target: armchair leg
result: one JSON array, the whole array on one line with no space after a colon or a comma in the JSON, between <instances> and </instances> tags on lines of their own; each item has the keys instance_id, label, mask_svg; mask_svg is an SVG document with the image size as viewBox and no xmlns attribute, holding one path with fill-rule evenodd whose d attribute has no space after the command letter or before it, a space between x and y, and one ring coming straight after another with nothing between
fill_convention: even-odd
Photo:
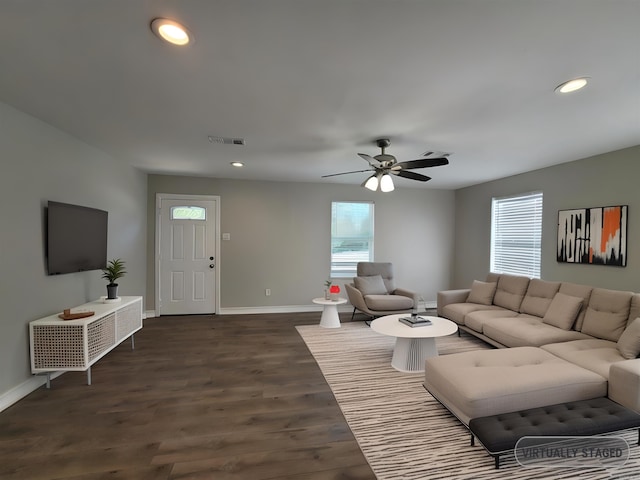
<instances>
[{"instance_id":1,"label":"armchair leg","mask_svg":"<svg viewBox=\"0 0 640 480\"><path fill-rule=\"evenodd\" d=\"M356 310L356 308L354 307L351 318L351 321L353 321Z\"/></svg>"}]
</instances>

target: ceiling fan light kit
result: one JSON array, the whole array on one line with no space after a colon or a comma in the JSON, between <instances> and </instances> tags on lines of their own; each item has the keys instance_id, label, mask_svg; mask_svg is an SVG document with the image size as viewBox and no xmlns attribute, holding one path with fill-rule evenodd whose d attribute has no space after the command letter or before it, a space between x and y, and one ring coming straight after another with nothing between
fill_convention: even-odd
<instances>
[{"instance_id":1,"label":"ceiling fan light kit","mask_svg":"<svg viewBox=\"0 0 640 480\"><path fill-rule=\"evenodd\" d=\"M409 170L447 165L450 161L446 158L447 154L437 158L424 158L415 160L400 162L392 155L385 153L385 149L390 145L390 140L385 138L376 139L376 144L381 150L381 154L377 155L373 157L367 154L361 153L357 154L370 164L368 169L327 175L323 175L322 178L372 171L375 173L360 185L372 191L377 191L379 187L382 192L390 192L394 190L394 183L391 175L394 175L413 180L424 182L428 181L432 178ZM430 156L433 152L427 152L425 156Z\"/></svg>"},{"instance_id":2,"label":"ceiling fan light kit","mask_svg":"<svg viewBox=\"0 0 640 480\"><path fill-rule=\"evenodd\" d=\"M378 188L379 183L377 175L374 174L365 181L364 186L366 188L372 191L376 191Z\"/></svg>"},{"instance_id":3,"label":"ceiling fan light kit","mask_svg":"<svg viewBox=\"0 0 640 480\"><path fill-rule=\"evenodd\" d=\"M380 181L380 188L382 192L390 192L394 190L394 184L392 179L390 175L388 174L384 174L386 175L383 175Z\"/></svg>"}]
</instances>

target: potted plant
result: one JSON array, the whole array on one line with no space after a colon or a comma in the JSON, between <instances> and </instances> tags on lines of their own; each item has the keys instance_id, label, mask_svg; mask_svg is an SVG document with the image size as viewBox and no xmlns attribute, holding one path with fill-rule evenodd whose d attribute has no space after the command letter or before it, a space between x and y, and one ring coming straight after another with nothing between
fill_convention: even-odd
<instances>
[{"instance_id":1,"label":"potted plant","mask_svg":"<svg viewBox=\"0 0 640 480\"><path fill-rule=\"evenodd\" d=\"M114 259L109 261L106 268L102 269L103 273L102 278L107 280L110 282L107 286L107 300L113 300L118 299L118 284L114 282L120 278L121 278L127 273L124 266L124 261L120 259Z\"/></svg>"},{"instance_id":2,"label":"potted plant","mask_svg":"<svg viewBox=\"0 0 640 480\"><path fill-rule=\"evenodd\" d=\"M332 285L332 282L329 278L326 282L325 280L325 287L326 287L324 291L325 295L325 300L329 300L330 298L330 289Z\"/></svg>"}]
</instances>

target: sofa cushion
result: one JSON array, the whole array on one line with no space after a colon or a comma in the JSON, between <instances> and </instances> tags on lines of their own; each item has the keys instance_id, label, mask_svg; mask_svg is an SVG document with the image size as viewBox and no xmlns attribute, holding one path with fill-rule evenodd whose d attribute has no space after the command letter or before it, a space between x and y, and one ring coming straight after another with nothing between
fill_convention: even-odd
<instances>
[{"instance_id":1,"label":"sofa cushion","mask_svg":"<svg viewBox=\"0 0 640 480\"><path fill-rule=\"evenodd\" d=\"M568 282L563 282L560 287L559 292L570 296L583 298L583 303L580 311L576 319L574 329L580 332L583 322L585 313L594 287Z\"/></svg>"},{"instance_id":2,"label":"sofa cushion","mask_svg":"<svg viewBox=\"0 0 640 480\"><path fill-rule=\"evenodd\" d=\"M483 310L490 310L494 311L499 310L504 310L499 307L470 303L455 303L453 304L448 304L442 308L442 316L460 325L464 325L466 315L471 312Z\"/></svg>"},{"instance_id":3,"label":"sofa cushion","mask_svg":"<svg viewBox=\"0 0 640 480\"><path fill-rule=\"evenodd\" d=\"M538 348L530 347L510 348L512 349L479 350L449 355L430 357L425 361L425 387L466 425L471 418L481 417L559 403L601 397L607 394L607 382L603 377L581 367L574 365Z\"/></svg>"},{"instance_id":4,"label":"sofa cushion","mask_svg":"<svg viewBox=\"0 0 640 480\"><path fill-rule=\"evenodd\" d=\"M632 292L618 291L598 288L594 288L592 292L585 316L581 331L594 337L616 342L626 327L630 309Z\"/></svg>"},{"instance_id":5,"label":"sofa cushion","mask_svg":"<svg viewBox=\"0 0 640 480\"><path fill-rule=\"evenodd\" d=\"M555 296L543 318L544 323L557 327L564 330L570 330L574 323L579 313L583 303L583 299L579 297L575 297L558 292Z\"/></svg>"},{"instance_id":6,"label":"sofa cushion","mask_svg":"<svg viewBox=\"0 0 640 480\"><path fill-rule=\"evenodd\" d=\"M501 318L505 317L510 319L519 316L516 312L498 307L494 307L494 309L488 310L480 310L468 313L464 319L464 324L475 331L481 333L483 332L484 324L489 320L496 318Z\"/></svg>"},{"instance_id":7,"label":"sofa cushion","mask_svg":"<svg viewBox=\"0 0 640 480\"><path fill-rule=\"evenodd\" d=\"M489 283L497 283L501 275L502 274L491 272L489 272L486 277L485 281Z\"/></svg>"},{"instance_id":8,"label":"sofa cushion","mask_svg":"<svg viewBox=\"0 0 640 480\"><path fill-rule=\"evenodd\" d=\"M493 303L498 306L517 312L518 312L529 283L529 278L523 276L519 276L506 274L502 274L498 281Z\"/></svg>"},{"instance_id":9,"label":"sofa cushion","mask_svg":"<svg viewBox=\"0 0 640 480\"><path fill-rule=\"evenodd\" d=\"M354 283L355 287L361 292L363 296L370 295L383 295L388 293L387 289L380 274L372 276L354 277Z\"/></svg>"},{"instance_id":10,"label":"sofa cushion","mask_svg":"<svg viewBox=\"0 0 640 480\"><path fill-rule=\"evenodd\" d=\"M636 318L640 317L640 293L635 293L632 297L631 301L629 317L627 321L627 326L629 326Z\"/></svg>"},{"instance_id":11,"label":"sofa cushion","mask_svg":"<svg viewBox=\"0 0 640 480\"><path fill-rule=\"evenodd\" d=\"M627 359L637 358L640 353L640 318L636 318L622 333L617 342L617 347L622 356Z\"/></svg>"},{"instance_id":12,"label":"sofa cushion","mask_svg":"<svg viewBox=\"0 0 640 480\"><path fill-rule=\"evenodd\" d=\"M468 297L467 302L485 305L492 305L494 295L496 290L497 284L495 283L491 283L474 280Z\"/></svg>"},{"instance_id":13,"label":"sofa cushion","mask_svg":"<svg viewBox=\"0 0 640 480\"><path fill-rule=\"evenodd\" d=\"M543 345L542 349L556 356L574 364L592 371L608 379L610 366L614 363L626 360L617 349L616 343L611 341L592 338L588 339Z\"/></svg>"},{"instance_id":14,"label":"sofa cushion","mask_svg":"<svg viewBox=\"0 0 640 480\"><path fill-rule=\"evenodd\" d=\"M484 335L501 344L508 347L535 346L539 346L551 343L592 338L587 335L573 330L563 330L545 323L540 318L522 315L516 318L495 318L486 320L483 326L483 331Z\"/></svg>"},{"instance_id":15,"label":"sofa cushion","mask_svg":"<svg viewBox=\"0 0 640 480\"><path fill-rule=\"evenodd\" d=\"M383 311L408 310L414 307L412 298L400 295L365 295L364 298L367 307L372 310Z\"/></svg>"},{"instance_id":16,"label":"sofa cushion","mask_svg":"<svg viewBox=\"0 0 640 480\"><path fill-rule=\"evenodd\" d=\"M560 282L552 282L539 279L530 279L527 290L520 307L520 312L540 317L544 316L547 310L560 286Z\"/></svg>"}]
</instances>

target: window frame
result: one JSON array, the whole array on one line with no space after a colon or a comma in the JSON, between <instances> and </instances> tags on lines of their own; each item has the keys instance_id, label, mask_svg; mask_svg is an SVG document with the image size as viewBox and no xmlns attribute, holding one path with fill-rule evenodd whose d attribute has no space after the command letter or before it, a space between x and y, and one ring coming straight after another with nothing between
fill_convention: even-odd
<instances>
[{"instance_id":1,"label":"window frame","mask_svg":"<svg viewBox=\"0 0 640 480\"><path fill-rule=\"evenodd\" d=\"M501 273L526 276L530 278L540 278L541 272L542 238L543 203L543 191L534 191L520 194L492 198L491 213L490 272ZM521 216L527 211L531 215Z\"/></svg>"},{"instance_id":2,"label":"window frame","mask_svg":"<svg viewBox=\"0 0 640 480\"><path fill-rule=\"evenodd\" d=\"M330 229L330 262L329 266L330 278L351 278L357 276L357 263L363 261L374 261L375 212L375 203L372 201L331 201ZM368 205L369 229L368 235L335 235L335 231L336 227L335 222L339 220L333 216L336 208L340 205L350 205L349 204ZM334 256L334 243L339 241L342 242L357 242L366 241L368 245L367 256L361 255L354 255L353 261L344 261L338 262ZM358 252L358 250L350 250L353 252Z\"/></svg>"}]
</instances>

